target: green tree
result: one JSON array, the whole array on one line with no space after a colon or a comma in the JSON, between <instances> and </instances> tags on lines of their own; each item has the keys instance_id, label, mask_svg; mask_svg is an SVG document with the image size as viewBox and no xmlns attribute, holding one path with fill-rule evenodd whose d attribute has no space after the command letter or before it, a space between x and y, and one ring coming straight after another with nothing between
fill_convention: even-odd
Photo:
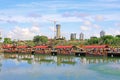
<instances>
[{"instance_id":1,"label":"green tree","mask_svg":"<svg viewBox=\"0 0 120 80\"><path fill-rule=\"evenodd\" d=\"M120 35L116 35L116 37L120 38Z\"/></svg>"},{"instance_id":2,"label":"green tree","mask_svg":"<svg viewBox=\"0 0 120 80\"><path fill-rule=\"evenodd\" d=\"M40 36L38 35L36 36L34 36L33 41L38 44L40 41Z\"/></svg>"},{"instance_id":3,"label":"green tree","mask_svg":"<svg viewBox=\"0 0 120 80\"><path fill-rule=\"evenodd\" d=\"M99 38L95 37L91 37L93 38L88 39L88 44L98 44L99 42Z\"/></svg>"},{"instance_id":4,"label":"green tree","mask_svg":"<svg viewBox=\"0 0 120 80\"><path fill-rule=\"evenodd\" d=\"M109 40L115 38L111 35L107 35L102 37L100 37L104 40L109 39Z\"/></svg>"},{"instance_id":5,"label":"green tree","mask_svg":"<svg viewBox=\"0 0 120 80\"><path fill-rule=\"evenodd\" d=\"M26 43L26 45L31 46L35 46L34 42L30 40L27 40Z\"/></svg>"},{"instance_id":6,"label":"green tree","mask_svg":"<svg viewBox=\"0 0 120 80\"><path fill-rule=\"evenodd\" d=\"M7 44L11 44L12 43L11 38L4 38L4 42L2 43Z\"/></svg>"},{"instance_id":7,"label":"green tree","mask_svg":"<svg viewBox=\"0 0 120 80\"><path fill-rule=\"evenodd\" d=\"M110 44L110 46L113 42L114 38L112 35L107 35L102 37L101 36L101 40L102 44Z\"/></svg>"},{"instance_id":8,"label":"green tree","mask_svg":"<svg viewBox=\"0 0 120 80\"><path fill-rule=\"evenodd\" d=\"M48 37L46 36L41 36L37 35L36 37L35 35L33 41L38 44L43 43L41 44L45 44L48 40Z\"/></svg>"},{"instance_id":9,"label":"green tree","mask_svg":"<svg viewBox=\"0 0 120 80\"><path fill-rule=\"evenodd\" d=\"M43 44L44 43L48 42L48 37L46 36L40 36L40 40Z\"/></svg>"},{"instance_id":10,"label":"green tree","mask_svg":"<svg viewBox=\"0 0 120 80\"><path fill-rule=\"evenodd\" d=\"M116 36L117 37L114 37L112 45L115 46L120 46L120 38Z\"/></svg>"}]
</instances>

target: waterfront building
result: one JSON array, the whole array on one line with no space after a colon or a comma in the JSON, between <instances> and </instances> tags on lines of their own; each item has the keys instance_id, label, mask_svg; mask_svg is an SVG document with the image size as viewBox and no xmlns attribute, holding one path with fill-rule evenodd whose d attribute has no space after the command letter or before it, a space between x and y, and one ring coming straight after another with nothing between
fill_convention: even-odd
<instances>
[{"instance_id":1,"label":"waterfront building","mask_svg":"<svg viewBox=\"0 0 120 80\"><path fill-rule=\"evenodd\" d=\"M72 40L76 40L76 33L71 33L70 39Z\"/></svg>"},{"instance_id":2,"label":"waterfront building","mask_svg":"<svg viewBox=\"0 0 120 80\"><path fill-rule=\"evenodd\" d=\"M81 31L80 36L80 40L84 40L84 35Z\"/></svg>"},{"instance_id":3,"label":"waterfront building","mask_svg":"<svg viewBox=\"0 0 120 80\"><path fill-rule=\"evenodd\" d=\"M100 33L100 37L101 37L105 36L105 32L102 30Z\"/></svg>"},{"instance_id":4,"label":"waterfront building","mask_svg":"<svg viewBox=\"0 0 120 80\"><path fill-rule=\"evenodd\" d=\"M61 37L61 31L60 30L61 26L62 25L58 24L56 26L56 39L60 39Z\"/></svg>"}]
</instances>

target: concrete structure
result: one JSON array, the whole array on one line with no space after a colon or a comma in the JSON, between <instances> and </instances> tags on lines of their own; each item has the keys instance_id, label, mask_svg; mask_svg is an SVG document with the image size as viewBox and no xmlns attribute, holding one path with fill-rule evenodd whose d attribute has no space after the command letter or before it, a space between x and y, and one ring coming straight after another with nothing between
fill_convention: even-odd
<instances>
[{"instance_id":1,"label":"concrete structure","mask_svg":"<svg viewBox=\"0 0 120 80\"><path fill-rule=\"evenodd\" d=\"M80 36L80 40L84 40L84 35L81 31Z\"/></svg>"},{"instance_id":2,"label":"concrete structure","mask_svg":"<svg viewBox=\"0 0 120 80\"><path fill-rule=\"evenodd\" d=\"M70 39L72 40L76 40L76 33L71 33Z\"/></svg>"},{"instance_id":3,"label":"concrete structure","mask_svg":"<svg viewBox=\"0 0 120 80\"><path fill-rule=\"evenodd\" d=\"M100 33L100 37L101 37L105 36L105 32L102 30Z\"/></svg>"},{"instance_id":4,"label":"concrete structure","mask_svg":"<svg viewBox=\"0 0 120 80\"><path fill-rule=\"evenodd\" d=\"M60 30L61 26L62 25L58 24L56 26L56 39L62 38L61 37L61 31Z\"/></svg>"}]
</instances>

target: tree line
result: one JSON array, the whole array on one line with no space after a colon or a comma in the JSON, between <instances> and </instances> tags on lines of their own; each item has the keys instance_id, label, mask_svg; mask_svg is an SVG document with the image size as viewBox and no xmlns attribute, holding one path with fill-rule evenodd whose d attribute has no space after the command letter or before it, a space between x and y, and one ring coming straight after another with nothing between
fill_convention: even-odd
<instances>
[{"instance_id":1,"label":"tree line","mask_svg":"<svg viewBox=\"0 0 120 80\"><path fill-rule=\"evenodd\" d=\"M33 40L27 40L22 42L22 41L11 40L11 38L4 38L3 44L8 44L23 45L27 45L32 46L39 45L48 44L49 43L51 45L55 45L53 46L58 45L73 45L77 46L82 45L96 45L94 44L99 45L105 44L113 46L120 46L120 35L113 36L111 35L106 35L99 38L97 37L91 37L90 39L86 39L83 41L78 40L76 41L58 40L51 39L51 41L49 41L47 36L43 36L37 35L33 37ZM0 40L2 39L1 37Z\"/></svg>"},{"instance_id":2,"label":"tree line","mask_svg":"<svg viewBox=\"0 0 120 80\"><path fill-rule=\"evenodd\" d=\"M92 38L88 39L86 44L90 44L88 45L95 44L100 44L98 45L106 44L114 46L120 46L120 35L116 35L115 37L111 35L107 35L103 36L99 38L95 37L90 37Z\"/></svg>"},{"instance_id":3,"label":"tree line","mask_svg":"<svg viewBox=\"0 0 120 80\"><path fill-rule=\"evenodd\" d=\"M20 45L24 45L33 46L42 44L46 44L48 41L48 37L46 36L41 36L38 35L34 36L33 40L23 40L25 41L19 40L13 40L10 38L4 38L3 44L7 44Z\"/></svg>"}]
</instances>

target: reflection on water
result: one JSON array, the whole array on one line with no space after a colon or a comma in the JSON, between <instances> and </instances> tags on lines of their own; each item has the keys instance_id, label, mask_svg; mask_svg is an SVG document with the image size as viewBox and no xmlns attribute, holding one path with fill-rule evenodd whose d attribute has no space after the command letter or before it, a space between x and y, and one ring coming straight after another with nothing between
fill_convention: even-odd
<instances>
[{"instance_id":1,"label":"reflection on water","mask_svg":"<svg viewBox=\"0 0 120 80\"><path fill-rule=\"evenodd\" d=\"M65 64L74 65L79 62L85 64L91 64L94 63L92 64L105 63L110 63L108 62L112 63L110 62L115 63L120 63L120 59L118 58L114 58L100 57L81 57L67 56L54 56L42 55L38 55L24 54L3 54L5 60L6 59L15 59L18 61L16 62L26 61L30 64L35 63L40 63L38 64L47 63L54 63L58 65L58 66L62 64ZM0 57L2 57L1 55Z\"/></svg>"},{"instance_id":2,"label":"reflection on water","mask_svg":"<svg viewBox=\"0 0 120 80\"><path fill-rule=\"evenodd\" d=\"M54 63L58 65L58 66L62 64L65 64L74 65L76 62L74 57L70 56L66 57L68 56L54 56L42 55L38 55L24 54L4 54L4 59L13 59L15 61L20 62L24 62L24 61L29 63L27 64L31 64L40 63L38 64L47 63L51 64Z\"/></svg>"},{"instance_id":3,"label":"reflection on water","mask_svg":"<svg viewBox=\"0 0 120 80\"><path fill-rule=\"evenodd\" d=\"M47 79L52 80L104 80L108 79L111 80L120 80L119 73L120 75L120 60L119 58L115 58L97 57L83 57L65 56L56 56L40 55L22 54L0 54L0 78L3 80L49 80Z\"/></svg>"}]
</instances>

